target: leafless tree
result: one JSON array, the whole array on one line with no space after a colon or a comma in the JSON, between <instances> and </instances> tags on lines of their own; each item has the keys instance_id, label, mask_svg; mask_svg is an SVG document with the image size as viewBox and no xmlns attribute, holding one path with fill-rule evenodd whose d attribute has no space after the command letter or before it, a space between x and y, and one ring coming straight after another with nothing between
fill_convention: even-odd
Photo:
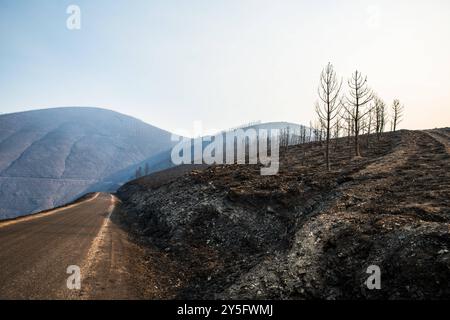
<instances>
[{"instance_id":1,"label":"leafless tree","mask_svg":"<svg viewBox=\"0 0 450 320\"><path fill-rule=\"evenodd\" d=\"M325 121L321 120L317 123L319 124L320 140L320 144L323 145L323 143L325 140L326 134L325 130L326 126Z\"/></svg>"},{"instance_id":2,"label":"leafless tree","mask_svg":"<svg viewBox=\"0 0 450 320\"><path fill-rule=\"evenodd\" d=\"M320 142L321 140L321 124L318 122L316 120L312 126L313 130L314 140L316 142Z\"/></svg>"},{"instance_id":3,"label":"leafless tree","mask_svg":"<svg viewBox=\"0 0 450 320\"><path fill-rule=\"evenodd\" d=\"M363 122L365 122L366 131L367 135L367 148L370 148L370 136L372 132L374 116L374 106L373 106L369 108L369 113L368 111L367 119Z\"/></svg>"},{"instance_id":4,"label":"leafless tree","mask_svg":"<svg viewBox=\"0 0 450 320\"><path fill-rule=\"evenodd\" d=\"M334 150L335 152L337 149L338 143L340 136L340 135L342 128L342 122L343 118L341 114L342 113L338 113L334 125L334 129L333 138L335 139Z\"/></svg>"},{"instance_id":5,"label":"leafless tree","mask_svg":"<svg viewBox=\"0 0 450 320\"><path fill-rule=\"evenodd\" d=\"M287 133L286 129L281 129L280 132L280 134L278 138L279 139L279 143L280 147L284 148L286 149L288 145L288 140Z\"/></svg>"},{"instance_id":6,"label":"leafless tree","mask_svg":"<svg viewBox=\"0 0 450 320\"><path fill-rule=\"evenodd\" d=\"M403 120L403 116L404 106L401 105L399 100L395 99L397 100L394 100L392 108L393 112L392 119L392 130L395 132L397 129L398 124Z\"/></svg>"},{"instance_id":7,"label":"leafless tree","mask_svg":"<svg viewBox=\"0 0 450 320\"><path fill-rule=\"evenodd\" d=\"M302 142L304 145L307 141L307 131L305 126L302 126L302 130L301 128L302 134Z\"/></svg>"},{"instance_id":8,"label":"leafless tree","mask_svg":"<svg viewBox=\"0 0 450 320\"><path fill-rule=\"evenodd\" d=\"M294 128L292 131L290 141L291 145L296 145L300 144L301 139L300 138L300 131L298 129Z\"/></svg>"},{"instance_id":9,"label":"leafless tree","mask_svg":"<svg viewBox=\"0 0 450 320\"><path fill-rule=\"evenodd\" d=\"M291 135L290 128L289 126L285 128L280 130L279 139L279 143L280 147L283 147L286 151L291 143Z\"/></svg>"},{"instance_id":10,"label":"leafless tree","mask_svg":"<svg viewBox=\"0 0 450 320\"><path fill-rule=\"evenodd\" d=\"M291 142L291 136L290 127L288 127L290 126L286 127L286 149L288 148Z\"/></svg>"},{"instance_id":11,"label":"leafless tree","mask_svg":"<svg viewBox=\"0 0 450 320\"><path fill-rule=\"evenodd\" d=\"M380 140L381 136L381 133L385 132L384 131L385 123L386 119L385 110L385 104L378 96L374 96L374 102L375 122L375 130L377 135L377 139Z\"/></svg>"},{"instance_id":12,"label":"leafless tree","mask_svg":"<svg viewBox=\"0 0 450 320\"><path fill-rule=\"evenodd\" d=\"M346 112L343 116L343 120L345 121L345 129L347 133L347 142L349 146L351 142L351 137L354 130L353 129L353 121L351 116Z\"/></svg>"},{"instance_id":13,"label":"leafless tree","mask_svg":"<svg viewBox=\"0 0 450 320\"><path fill-rule=\"evenodd\" d=\"M310 120L309 127L309 135L308 142L312 142L313 132L314 129L313 126L312 122Z\"/></svg>"},{"instance_id":14,"label":"leafless tree","mask_svg":"<svg viewBox=\"0 0 450 320\"><path fill-rule=\"evenodd\" d=\"M318 90L318 95L320 100L316 105L316 112L324 127L324 131L326 144L326 150L325 154L327 170L330 170L330 142L333 126L333 122L338 115L341 107L339 98L342 85L342 79L339 81L332 64L330 62L322 71L320 78L320 84Z\"/></svg>"},{"instance_id":15,"label":"leafless tree","mask_svg":"<svg viewBox=\"0 0 450 320\"><path fill-rule=\"evenodd\" d=\"M361 73L356 71L348 81L348 84L350 89L349 94L346 98L347 102L343 105L347 113L347 116L351 118L353 123L354 145L354 152L357 157L361 156L360 152L359 137L361 130L361 120L369 113L370 109L369 101L370 103L373 98L372 92L367 84L367 77L363 77Z\"/></svg>"}]
</instances>

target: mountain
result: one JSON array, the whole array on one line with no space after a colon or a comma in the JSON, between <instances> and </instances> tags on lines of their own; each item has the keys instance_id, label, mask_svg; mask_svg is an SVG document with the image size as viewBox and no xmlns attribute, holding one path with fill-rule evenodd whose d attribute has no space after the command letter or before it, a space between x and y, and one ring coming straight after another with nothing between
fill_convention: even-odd
<instances>
[{"instance_id":1,"label":"mountain","mask_svg":"<svg viewBox=\"0 0 450 320\"><path fill-rule=\"evenodd\" d=\"M68 107L39 110L0 115L0 219L10 218L43 210L60 205L72 200L107 177L117 172L171 148L173 144L170 133L128 116L105 109L84 107Z\"/></svg>"}]
</instances>

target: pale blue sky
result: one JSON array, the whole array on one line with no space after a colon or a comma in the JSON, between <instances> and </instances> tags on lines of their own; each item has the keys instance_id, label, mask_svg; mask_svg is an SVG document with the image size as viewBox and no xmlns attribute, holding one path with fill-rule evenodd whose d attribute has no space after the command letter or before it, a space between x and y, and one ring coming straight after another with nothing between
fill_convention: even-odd
<instances>
[{"instance_id":1,"label":"pale blue sky","mask_svg":"<svg viewBox=\"0 0 450 320\"><path fill-rule=\"evenodd\" d=\"M333 62L340 76L347 78L356 67L369 77L369 85L390 104L392 99L399 98L408 110L402 127L413 129L450 126L450 2L446 0L417 1L413 0L336 1L232 0L175 1L103 0L0 0L0 113L6 113L39 108L63 106L95 106L107 108L137 117L151 124L180 133L192 129L194 121L201 120L208 133L254 120L308 123L313 117L319 73L329 60ZM71 3L81 7L81 30L71 31L66 28L66 9Z\"/></svg>"}]
</instances>

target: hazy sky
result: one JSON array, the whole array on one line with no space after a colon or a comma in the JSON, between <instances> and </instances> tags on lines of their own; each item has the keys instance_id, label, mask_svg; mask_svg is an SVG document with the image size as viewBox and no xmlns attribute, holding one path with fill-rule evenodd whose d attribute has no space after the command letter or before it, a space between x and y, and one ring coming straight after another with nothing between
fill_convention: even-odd
<instances>
[{"instance_id":1,"label":"hazy sky","mask_svg":"<svg viewBox=\"0 0 450 320\"><path fill-rule=\"evenodd\" d=\"M405 104L406 115L401 127L415 129L450 126L450 0L417 1L413 0L354 1L214 0L193 1L83 0L0 0L0 113L7 113L38 108L64 106L95 106L107 108L134 116L159 127L181 133L192 129L194 121L200 120L208 132L256 120L269 121L288 121L306 124L315 117L313 108L320 71L329 61L333 63L339 75L347 79L356 68L368 76L370 86L389 104L397 97ZM81 30L70 30L66 28L67 6L76 3L81 9Z\"/></svg>"}]
</instances>

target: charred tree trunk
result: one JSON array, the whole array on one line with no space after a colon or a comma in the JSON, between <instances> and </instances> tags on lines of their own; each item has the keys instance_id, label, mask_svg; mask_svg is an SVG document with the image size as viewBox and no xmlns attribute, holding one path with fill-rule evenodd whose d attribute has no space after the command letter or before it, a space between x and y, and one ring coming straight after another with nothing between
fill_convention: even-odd
<instances>
[{"instance_id":1,"label":"charred tree trunk","mask_svg":"<svg viewBox=\"0 0 450 320\"><path fill-rule=\"evenodd\" d=\"M327 67L322 72L320 78L320 83L318 93L320 101L316 105L316 112L319 118L319 121L321 125L321 137L324 130L325 138L325 158L327 170L331 171L330 158L330 146L331 132L333 128L333 120L338 116L341 105L339 98L342 85L342 80L338 81L332 64L328 63Z\"/></svg>"},{"instance_id":2,"label":"charred tree trunk","mask_svg":"<svg viewBox=\"0 0 450 320\"><path fill-rule=\"evenodd\" d=\"M373 95L367 84L367 77L363 77L360 72L356 71L352 76L348 83L350 89L349 96L351 97L347 97L347 102L344 107L348 115L352 120L354 124L354 149L356 158L361 156L360 149L360 144L359 137L361 129L361 122L363 118L367 115L370 110L365 107L373 99Z\"/></svg>"}]
</instances>

